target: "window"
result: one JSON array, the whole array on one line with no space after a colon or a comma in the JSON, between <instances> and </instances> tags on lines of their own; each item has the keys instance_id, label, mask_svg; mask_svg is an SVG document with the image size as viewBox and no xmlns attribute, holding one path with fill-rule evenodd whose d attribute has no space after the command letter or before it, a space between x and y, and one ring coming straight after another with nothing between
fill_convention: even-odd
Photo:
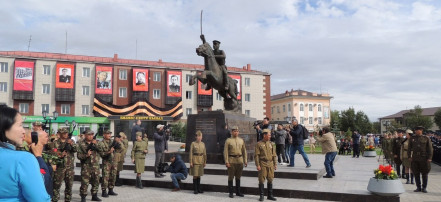
<instances>
[{"instance_id":1,"label":"window","mask_svg":"<svg viewBox=\"0 0 441 202\"><path fill-rule=\"evenodd\" d=\"M318 117L318 124L321 125L322 123L322 117Z\"/></svg>"},{"instance_id":2,"label":"window","mask_svg":"<svg viewBox=\"0 0 441 202\"><path fill-rule=\"evenodd\" d=\"M271 107L271 114L274 114L274 107Z\"/></svg>"},{"instance_id":3,"label":"window","mask_svg":"<svg viewBox=\"0 0 441 202\"><path fill-rule=\"evenodd\" d=\"M78 127L80 131L80 135L81 134L85 131L89 129L90 131L90 125L79 124Z\"/></svg>"},{"instance_id":4,"label":"window","mask_svg":"<svg viewBox=\"0 0 441 202\"><path fill-rule=\"evenodd\" d=\"M186 99L192 99L192 91L186 91Z\"/></svg>"},{"instance_id":5,"label":"window","mask_svg":"<svg viewBox=\"0 0 441 202\"><path fill-rule=\"evenodd\" d=\"M309 108L308 106L309 110L310 111L312 112L313 111L313 107L312 104L309 104Z\"/></svg>"},{"instance_id":6,"label":"window","mask_svg":"<svg viewBox=\"0 0 441 202\"><path fill-rule=\"evenodd\" d=\"M127 70L125 69L120 69L119 72L119 79L122 80L127 80Z\"/></svg>"},{"instance_id":7,"label":"window","mask_svg":"<svg viewBox=\"0 0 441 202\"><path fill-rule=\"evenodd\" d=\"M191 79L192 75L188 74L186 74L186 83L189 83Z\"/></svg>"},{"instance_id":8,"label":"window","mask_svg":"<svg viewBox=\"0 0 441 202\"><path fill-rule=\"evenodd\" d=\"M82 115L89 115L89 105L82 105Z\"/></svg>"},{"instance_id":9,"label":"window","mask_svg":"<svg viewBox=\"0 0 441 202\"><path fill-rule=\"evenodd\" d=\"M0 92L7 92L7 82L0 82Z\"/></svg>"},{"instance_id":10,"label":"window","mask_svg":"<svg viewBox=\"0 0 441 202\"><path fill-rule=\"evenodd\" d=\"M8 63L6 62L0 62L0 72L3 72L7 73L8 71Z\"/></svg>"},{"instance_id":11,"label":"window","mask_svg":"<svg viewBox=\"0 0 441 202\"><path fill-rule=\"evenodd\" d=\"M123 87L122 87L120 88L119 89L119 97L123 98L127 97L127 88Z\"/></svg>"},{"instance_id":12,"label":"window","mask_svg":"<svg viewBox=\"0 0 441 202\"><path fill-rule=\"evenodd\" d=\"M304 124L304 117L300 117L300 124Z\"/></svg>"},{"instance_id":13,"label":"window","mask_svg":"<svg viewBox=\"0 0 441 202\"><path fill-rule=\"evenodd\" d=\"M70 104L61 104L61 114L70 114Z\"/></svg>"},{"instance_id":14,"label":"window","mask_svg":"<svg viewBox=\"0 0 441 202\"><path fill-rule=\"evenodd\" d=\"M186 116L190 115L191 113L192 115L192 108L186 108Z\"/></svg>"},{"instance_id":15,"label":"window","mask_svg":"<svg viewBox=\"0 0 441 202\"><path fill-rule=\"evenodd\" d=\"M304 111L304 105L302 104L300 104L300 111Z\"/></svg>"},{"instance_id":16,"label":"window","mask_svg":"<svg viewBox=\"0 0 441 202\"><path fill-rule=\"evenodd\" d=\"M42 93L45 94L50 94L50 84L42 84Z\"/></svg>"},{"instance_id":17,"label":"window","mask_svg":"<svg viewBox=\"0 0 441 202\"><path fill-rule=\"evenodd\" d=\"M250 110L245 110L246 117L247 115L249 118L250 114Z\"/></svg>"},{"instance_id":18,"label":"window","mask_svg":"<svg viewBox=\"0 0 441 202\"><path fill-rule=\"evenodd\" d=\"M245 78L245 86L250 86L250 78Z\"/></svg>"},{"instance_id":19,"label":"window","mask_svg":"<svg viewBox=\"0 0 441 202\"><path fill-rule=\"evenodd\" d=\"M288 111L291 112L291 105L292 104L288 103Z\"/></svg>"},{"instance_id":20,"label":"window","mask_svg":"<svg viewBox=\"0 0 441 202\"><path fill-rule=\"evenodd\" d=\"M245 101L251 102L250 101L250 95L251 94L247 93L245 95Z\"/></svg>"},{"instance_id":21,"label":"window","mask_svg":"<svg viewBox=\"0 0 441 202\"><path fill-rule=\"evenodd\" d=\"M50 67L51 69L50 65L43 65L43 74L46 75L50 75L50 72L51 71Z\"/></svg>"},{"instance_id":22,"label":"window","mask_svg":"<svg viewBox=\"0 0 441 202\"><path fill-rule=\"evenodd\" d=\"M321 104L318 104L318 108L317 111L319 112L323 111L322 110Z\"/></svg>"},{"instance_id":23,"label":"window","mask_svg":"<svg viewBox=\"0 0 441 202\"><path fill-rule=\"evenodd\" d=\"M153 92L153 99L160 99L160 90L158 89L154 89Z\"/></svg>"},{"instance_id":24,"label":"window","mask_svg":"<svg viewBox=\"0 0 441 202\"><path fill-rule=\"evenodd\" d=\"M222 97L223 98L217 91L216 96L216 100L222 101Z\"/></svg>"},{"instance_id":25,"label":"window","mask_svg":"<svg viewBox=\"0 0 441 202\"><path fill-rule=\"evenodd\" d=\"M42 106L42 113L45 112L49 112L49 104L44 104L40 105Z\"/></svg>"},{"instance_id":26,"label":"window","mask_svg":"<svg viewBox=\"0 0 441 202\"><path fill-rule=\"evenodd\" d=\"M277 108L277 113L280 113L280 109L278 105Z\"/></svg>"},{"instance_id":27,"label":"window","mask_svg":"<svg viewBox=\"0 0 441 202\"><path fill-rule=\"evenodd\" d=\"M26 114L29 113L29 103L19 103L19 112L22 113Z\"/></svg>"},{"instance_id":28,"label":"window","mask_svg":"<svg viewBox=\"0 0 441 202\"><path fill-rule=\"evenodd\" d=\"M159 72L154 72L154 77L153 81L161 81L161 73Z\"/></svg>"},{"instance_id":29,"label":"window","mask_svg":"<svg viewBox=\"0 0 441 202\"><path fill-rule=\"evenodd\" d=\"M313 124L313 117L309 117L308 120L309 120L309 124Z\"/></svg>"},{"instance_id":30,"label":"window","mask_svg":"<svg viewBox=\"0 0 441 202\"><path fill-rule=\"evenodd\" d=\"M82 77L90 77L90 68L87 67L83 67L83 70Z\"/></svg>"},{"instance_id":31,"label":"window","mask_svg":"<svg viewBox=\"0 0 441 202\"><path fill-rule=\"evenodd\" d=\"M82 95L89 96L90 92L90 87L88 86L82 86Z\"/></svg>"},{"instance_id":32,"label":"window","mask_svg":"<svg viewBox=\"0 0 441 202\"><path fill-rule=\"evenodd\" d=\"M285 112L286 110L286 108L284 104L282 107L282 111Z\"/></svg>"}]
</instances>

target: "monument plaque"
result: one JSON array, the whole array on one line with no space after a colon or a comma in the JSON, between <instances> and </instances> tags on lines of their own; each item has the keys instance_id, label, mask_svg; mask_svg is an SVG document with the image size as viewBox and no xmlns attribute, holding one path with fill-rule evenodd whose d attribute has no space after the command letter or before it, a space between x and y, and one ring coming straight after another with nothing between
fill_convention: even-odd
<instances>
[{"instance_id":1,"label":"monument plaque","mask_svg":"<svg viewBox=\"0 0 441 202\"><path fill-rule=\"evenodd\" d=\"M216 119L214 118L200 119L202 118L196 118L195 123L196 121L195 130L196 131L200 130L204 135L216 135Z\"/></svg>"}]
</instances>

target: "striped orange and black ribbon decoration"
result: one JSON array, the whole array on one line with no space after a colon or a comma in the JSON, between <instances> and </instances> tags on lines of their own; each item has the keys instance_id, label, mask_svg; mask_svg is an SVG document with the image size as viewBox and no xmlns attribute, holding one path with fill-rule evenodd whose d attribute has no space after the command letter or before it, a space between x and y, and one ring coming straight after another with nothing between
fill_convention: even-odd
<instances>
[{"instance_id":1,"label":"striped orange and black ribbon decoration","mask_svg":"<svg viewBox=\"0 0 441 202\"><path fill-rule=\"evenodd\" d=\"M178 120L183 115L182 104L182 99L178 100L175 104L169 107L165 108L160 108L153 105L146 100L142 101L136 101L136 102L121 106L109 104L104 101L98 97L94 97L94 105L93 109L94 115L98 117L121 116L137 116L135 115L144 116L171 116L174 120Z\"/></svg>"}]
</instances>

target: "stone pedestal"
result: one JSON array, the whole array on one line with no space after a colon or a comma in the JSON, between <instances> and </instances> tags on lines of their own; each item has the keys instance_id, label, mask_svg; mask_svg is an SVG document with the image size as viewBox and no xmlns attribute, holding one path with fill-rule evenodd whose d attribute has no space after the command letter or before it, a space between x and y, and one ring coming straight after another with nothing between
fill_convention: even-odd
<instances>
[{"instance_id":1,"label":"stone pedestal","mask_svg":"<svg viewBox=\"0 0 441 202\"><path fill-rule=\"evenodd\" d=\"M254 148L257 142L256 132L252 124L257 120L254 118L250 118L243 114L225 111L203 111L198 114L189 115L187 119L187 133L185 154L181 154L184 160L188 159L188 154L192 142L195 141L195 131L200 130L204 136L202 140L205 144L207 151L208 158L207 163L222 163L222 157L219 150L219 146L217 143L218 134L223 130L223 124L227 123L229 127L235 126L239 126L239 136L244 139L247 151L248 159L253 161L254 152Z\"/></svg>"}]
</instances>

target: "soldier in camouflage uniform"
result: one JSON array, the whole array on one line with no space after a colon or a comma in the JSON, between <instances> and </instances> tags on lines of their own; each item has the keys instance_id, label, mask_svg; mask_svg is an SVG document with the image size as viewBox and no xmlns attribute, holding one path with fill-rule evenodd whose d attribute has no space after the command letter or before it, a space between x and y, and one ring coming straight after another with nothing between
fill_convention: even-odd
<instances>
[{"instance_id":1,"label":"soldier in camouflage uniform","mask_svg":"<svg viewBox=\"0 0 441 202\"><path fill-rule=\"evenodd\" d=\"M118 142L120 145L121 146L117 149L115 149L114 158L113 160L116 164L117 169L116 173L115 182L115 186L122 186L122 184L120 182L119 176L119 172L123 169L123 165L125 154L126 149L122 141L122 137L120 134L116 134L114 138L114 141Z\"/></svg>"},{"instance_id":2,"label":"soldier in camouflage uniform","mask_svg":"<svg viewBox=\"0 0 441 202\"><path fill-rule=\"evenodd\" d=\"M429 137L422 135L424 129L421 125L415 128L415 135L411 138L409 143L407 152L409 157L409 161L411 162L411 168L415 176L415 180L417 188L414 192L420 192L427 193L428 174L431 169L431 163L433 155L433 148L432 143ZM420 173L422 176L422 188L421 186L421 182Z\"/></svg>"},{"instance_id":3,"label":"soldier in camouflage uniform","mask_svg":"<svg viewBox=\"0 0 441 202\"><path fill-rule=\"evenodd\" d=\"M117 163L114 159L114 155L115 147L111 147L113 143L114 140L111 139L111 133L113 133L109 130L105 130L103 133L103 139L100 143L99 141L98 147L99 153L102 158L102 162L103 166L102 171L102 186L101 184L102 192L102 197L109 197L107 196L112 195L116 196L118 194L113 191L113 190L116 178L117 168ZM109 190L108 194L107 192L107 187Z\"/></svg>"},{"instance_id":4,"label":"soldier in camouflage uniform","mask_svg":"<svg viewBox=\"0 0 441 202\"><path fill-rule=\"evenodd\" d=\"M90 130L86 130L84 134L85 134L85 138L78 143L78 151L77 156L81 163L81 185L80 189L81 201L85 202L86 200L88 185L91 184L92 186L91 192L92 194L92 201L101 201L101 199L97 197L98 190L99 186L100 174L99 156L96 145L97 145L97 141L94 138L94 132Z\"/></svg>"},{"instance_id":5,"label":"soldier in camouflage uniform","mask_svg":"<svg viewBox=\"0 0 441 202\"><path fill-rule=\"evenodd\" d=\"M74 153L77 152L77 146L69 137L68 133L70 132L65 128L61 128L57 131L60 133L60 139L54 141L50 148L52 151L56 148L57 152L56 152L58 156L64 160L61 164L57 165L57 169L54 174L53 191L54 195L53 196L52 201L58 201L60 196L59 192L64 179L65 185L65 201L71 201L72 195L72 188L74 177L74 164L75 158Z\"/></svg>"},{"instance_id":6,"label":"soldier in camouflage uniform","mask_svg":"<svg viewBox=\"0 0 441 202\"><path fill-rule=\"evenodd\" d=\"M267 199L272 200L277 200L273 196L273 189L272 182L274 178L274 172L277 168L276 149L270 140L271 136L271 130L265 129L263 131L263 139L256 144L255 149L255 153L254 158L256 167L258 171L258 176L260 196L259 201L264 201L264 183L267 179L267 188L268 192Z\"/></svg>"}]
</instances>

